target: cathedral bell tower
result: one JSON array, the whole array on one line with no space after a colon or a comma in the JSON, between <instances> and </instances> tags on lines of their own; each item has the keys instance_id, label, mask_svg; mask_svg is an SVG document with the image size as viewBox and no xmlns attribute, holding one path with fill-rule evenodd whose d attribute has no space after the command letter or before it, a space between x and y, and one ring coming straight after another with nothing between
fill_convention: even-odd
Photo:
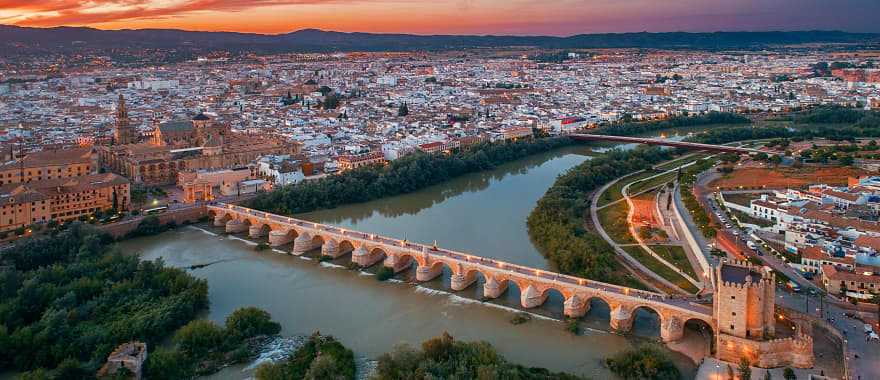
<instances>
[{"instance_id":1,"label":"cathedral bell tower","mask_svg":"<svg viewBox=\"0 0 880 380\"><path fill-rule=\"evenodd\" d=\"M118 103L116 113L116 121L114 131L114 143L117 145L131 144L136 142L136 137L134 129L130 124L124 98L122 94L119 94Z\"/></svg>"}]
</instances>

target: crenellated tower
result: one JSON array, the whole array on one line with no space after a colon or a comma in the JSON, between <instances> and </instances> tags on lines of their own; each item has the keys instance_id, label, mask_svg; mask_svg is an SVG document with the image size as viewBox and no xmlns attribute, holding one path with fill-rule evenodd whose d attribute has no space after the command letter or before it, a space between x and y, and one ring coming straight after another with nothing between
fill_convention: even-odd
<instances>
[{"instance_id":1,"label":"crenellated tower","mask_svg":"<svg viewBox=\"0 0 880 380\"><path fill-rule=\"evenodd\" d=\"M753 266L749 262L737 261L724 263L715 268L716 289L713 306L719 332L742 338L761 340L774 335L775 331L774 309L775 305L775 276L761 268Z\"/></svg>"}]
</instances>

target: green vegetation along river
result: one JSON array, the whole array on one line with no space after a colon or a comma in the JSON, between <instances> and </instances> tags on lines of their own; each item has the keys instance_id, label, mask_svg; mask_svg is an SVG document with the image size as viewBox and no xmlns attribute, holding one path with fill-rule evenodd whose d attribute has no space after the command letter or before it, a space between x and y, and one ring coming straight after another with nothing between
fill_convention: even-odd
<instances>
[{"instance_id":1,"label":"green vegetation along river","mask_svg":"<svg viewBox=\"0 0 880 380\"><path fill-rule=\"evenodd\" d=\"M310 259L253 249L256 243L237 236L223 236L220 230L206 225L181 228L156 236L131 240L119 244L124 251L140 253L144 259L162 258L167 264L178 267L215 263L193 271L194 275L208 280L210 305L208 318L220 322L237 307L251 305L267 310L283 326L285 335L309 334L316 330L334 336L361 356L376 357L404 341L415 345L446 330L460 340L487 340L512 362L603 378L612 376L602 364L604 358L632 346L635 339L654 339L660 334L656 315L638 314L632 339L607 332L608 305L595 304L581 323L581 334L572 335L559 320L562 313L562 296L554 293L545 305L532 310L532 321L517 326L509 323L517 311L519 291L512 285L506 295L485 305L479 301L480 283L454 295L448 288L449 273L423 285L408 282L412 273L401 273L391 282L378 282L373 275L345 269L348 256L332 262L319 262L313 252ZM587 146L563 148L510 163L482 173L468 175L406 195L302 215L298 217L429 243L436 239L441 246L543 268L549 265L527 238L526 217L559 174L589 158ZM230 367L218 374L216 378L233 379L249 376L241 367ZM686 376L693 376L694 365L685 356L675 354L676 361Z\"/></svg>"}]
</instances>

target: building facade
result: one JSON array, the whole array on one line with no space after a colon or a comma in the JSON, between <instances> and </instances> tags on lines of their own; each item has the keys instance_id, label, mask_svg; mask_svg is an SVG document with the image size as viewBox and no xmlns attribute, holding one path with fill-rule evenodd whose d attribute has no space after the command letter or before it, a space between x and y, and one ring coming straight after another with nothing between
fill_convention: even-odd
<instances>
[{"instance_id":1,"label":"building facade","mask_svg":"<svg viewBox=\"0 0 880 380\"><path fill-rule=\"evenodd\" d=\"M80 148L53 150L46 150L38 152L28 153L23 157L0 165L0 185L24 183L62 178L68 178L82 176L96 173L98 168L96 157L91 148L87 147Z\"/></svg>"},{"instance_id":2,"label":"building facade","mask_svg":"<svg viewBox=\"0 0 880 380\"><path fill-rule=\"evenodd\" d=\"M90 217L97 212L103 212L112 210L123 211L129 209L130 193L129 181L123 177L110 173L101 173L69 178L57 178L27 183L16 183L0 186L0 232L6 232L29 226L36 223L46 223L52 220L62 222Z\"/></svg>"},{"instance_id":3,"label":"building facade","mask_svg":"<svg viewBox=\"0 0 880 380\"><path fill-rule=\"evenodd\" d=\"M129 144L96 147L102 167L129 178L133 183L154 186L172 185L176 183L180 171L215 170L245 166L263 155L299 154L301 144L259 135L247 135L232 132L228 125L215 122L205 115L200 113L191 120L174 120L156 125L149 141Z\"/></svg>"}]
</instances>

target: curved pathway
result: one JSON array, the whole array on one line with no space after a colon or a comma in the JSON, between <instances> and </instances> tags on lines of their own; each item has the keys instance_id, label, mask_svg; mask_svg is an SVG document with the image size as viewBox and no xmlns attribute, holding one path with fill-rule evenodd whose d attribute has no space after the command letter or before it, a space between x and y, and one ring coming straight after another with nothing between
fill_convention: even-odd
<instances>
[{"instance_id":1,"label":"curved pathway","mask_svg":"<svg viewBox=\"0 0 880 380\"><path fill-rule=\"evenodd\" d=\"M593 194L591 201L590 213L592 222L596 230L602 238L608 242L619 256L625 260L628 265L636 269L642 274L649 276L653 280L658 282L666 287L677 291L683 294L689 294L669 281L650 270L624 250L621 245L616 242L609 236L600 223L598 216L598 203L600 195L606 191L610 187L622 179L642 172L645 170L640 170L614 180L604 185Z\"/></svg>"},{"instance_id":2,"label":"curved pathway","mask_svg":"<svg viewBox=\"0 0 880 380\"><path fill-rule=\"evenodd\" d=\"M645 243L643 239L638 234L632 221L635 208L632 198L628 193L628 189L632 185L643 181L647 181L676 171L680 168L683 168L694 164L696 161L682 165L678 168L663 172L626 184L621 190L621 194L626 201L628 206L627 221L628 230L630 234L636 241L640 247L657 260L664 265L668 267L680 275L695 286L700 289L704 287L703 283L694 279L684 271L668 261L657 253Z\"/></svg>"}]
</instances>

